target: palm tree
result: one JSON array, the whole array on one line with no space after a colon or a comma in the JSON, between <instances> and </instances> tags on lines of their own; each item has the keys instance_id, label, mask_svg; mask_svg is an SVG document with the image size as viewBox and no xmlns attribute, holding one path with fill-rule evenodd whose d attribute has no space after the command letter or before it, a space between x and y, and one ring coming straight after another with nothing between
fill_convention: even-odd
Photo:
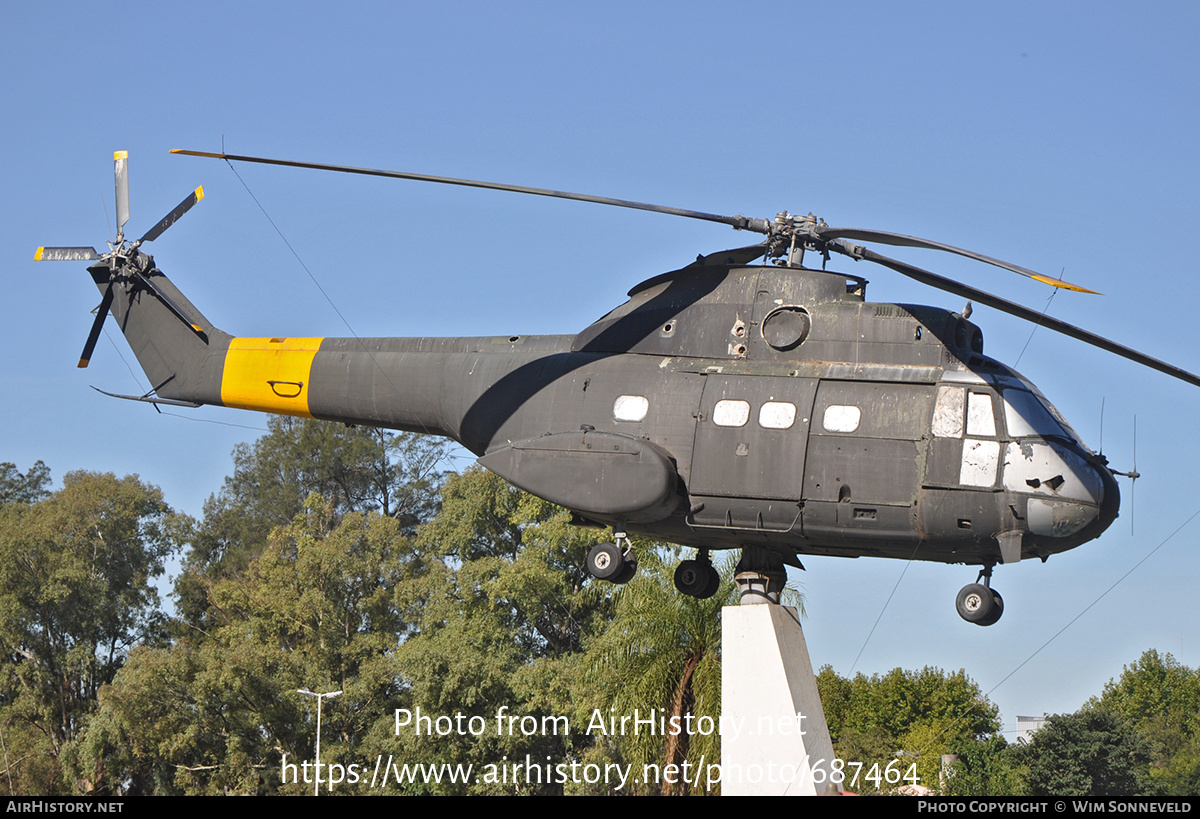
<instances>
[{"instance_id":1,"label":"palm tree","mask_svg":"<svg viewBox=\"0 0 1200 819\"><path fill-rule=\"evenodd\" d=\"M701 600L680 594L672 584L676 551L659 545L639 548L638 576L617 593L616 614L610 625L590 648L587 681L603 718L635 715L643 720L637 732L630 726L613 738L621 755L639 773L648 765L681 765L689 758L694 766L703 758L705 766L719 761L720 675L721 607L737 603L732 560L721 562L721 587L712 598ZM689 784L664 782L661 792L665 795L688 793ZM649 730L645 721L648 711L654 716L655 730Z\"/></svg>"}]
</instances>

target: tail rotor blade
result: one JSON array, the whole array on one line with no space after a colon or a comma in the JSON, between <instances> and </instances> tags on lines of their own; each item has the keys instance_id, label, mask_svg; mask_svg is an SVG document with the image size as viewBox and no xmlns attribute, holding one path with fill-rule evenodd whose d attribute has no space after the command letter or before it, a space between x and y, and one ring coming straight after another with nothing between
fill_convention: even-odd
<instances>
[{"instance_id":1,"label":"tail rotor blade","mask_svg":"<svg viewBox=\"0 0 1200 819\"><path fill-rule=\"evenodd\" d=\"M1137 470L1136 449L1136 415L1133 416L1133 459L1134 465L1131 480L1130 516L1131 530L1131 537L1134 533L1134 520L1136 505L1136 480L1140 475Z\"/></svg>"},{"instance_id":2,"label":"tail rotor blade","mask_svg":"<svg viewBox=\"0 0 1200 819\"><path fill-rule=\"evenodd\" d=\"M118 233L123 233L123 228L129 218L129 212L128 161L128 151L115 151L114 155L117 221Z\"/></svg>"},{"instance_id":3,"label":"tail rotor blade","mask_svg":"<svg viewBox=\"0 0 1200 819\"><path fill-rule=\"evenodd\" d=\"M101 303L97 310L97 314L80 357L78 368L86 368L94 351L96 343L113 301L113 292L112 283L110 282L103 295Z\"/></svg>"},{"instance_id":4,"label":"tail rotor blade","mask_svg":"<svg viewBox=\"0 0 1200 819\"><path fill-rule=\"evenodd\" d=\"M97 260L103 257L94 248L88 247L39 247L35 253L35 261L88 261Z\"/></svg>"},{"instance_id":5,"label":"tail rotor blade","mask_svg":"<svg viewBox=\"0 0 1200 819\"><path fill-rule=\"evenodd\" d=\"M203 186L197 188L169 213L137 241L138 245L155 240L197 203L204 198Z\"/></svg>"}]
</instances>

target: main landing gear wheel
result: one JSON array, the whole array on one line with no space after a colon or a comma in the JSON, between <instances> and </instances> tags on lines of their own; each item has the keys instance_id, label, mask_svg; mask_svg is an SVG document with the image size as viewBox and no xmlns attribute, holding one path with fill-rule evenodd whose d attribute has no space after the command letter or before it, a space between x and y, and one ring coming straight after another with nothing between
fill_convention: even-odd
<instances>
[{"instance_id":1,"label":"main landing gear wheel","mask_svg":"<svg viewBox=\"0 0 1200 819\"><path fill-rule=\"evenodd\" d=\"M684 560L679 564L674 575L674 582L678 590L682 593L700 599L706 599L712 597L720 587L720 578L718 573L709 561L695 560Z\"/></svg>"},{"instance_id":2,"label":"main landing gear wheel","mask_svg":"<svg viewBox=\"0 0 1200 819\"><path fill-rule=\"evenodd\" d=\"M598 579L618 584L628 583L635 576L637 569L637 561L631 550L621 548L619 543L601 543L593 547L588 555L586 563L588 572Z\"/></svg>"}]
</instances>

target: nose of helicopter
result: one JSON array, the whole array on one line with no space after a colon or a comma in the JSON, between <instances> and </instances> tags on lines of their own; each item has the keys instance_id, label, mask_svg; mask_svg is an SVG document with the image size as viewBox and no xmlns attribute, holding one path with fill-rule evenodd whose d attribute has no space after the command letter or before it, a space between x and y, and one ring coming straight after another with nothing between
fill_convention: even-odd
<instances>
[{"instance_id":1,"label":"nose of helicopter","mask_svg":"<svg viewBox=\"0 0 1200 819\"><path fill-rule=\"evenodd\" d=\"M1010 453L1008 479L1023 484L1026 492L1033 491L1027 505L1029 532L1057 551L1069 549L1095 538L1108 528L1118 515L1120 503L1120 492L1113 475L1096 456L1054 443L1022 447L1022 456L1015 452ZM1042 477L1051 472L1057 473L1048 478Z\"/></svg>"}]
</instances>

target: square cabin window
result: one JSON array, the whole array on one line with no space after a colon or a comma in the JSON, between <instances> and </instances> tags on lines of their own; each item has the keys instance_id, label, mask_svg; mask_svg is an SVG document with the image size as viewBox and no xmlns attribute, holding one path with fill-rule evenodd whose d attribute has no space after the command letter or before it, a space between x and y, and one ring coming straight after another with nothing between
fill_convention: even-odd
<instances>
[{"instance_id":1,"label":"square cabin window","mask_svg":"<svg viewBox=\"0 0 1200 819\"><path fill-rule=\"evenodd\" d=\"M616 421L637 422L643 421L648 412L648 400L645 396L631 395L621 395L614 401L613 416Z\"/></svg>"},{"instance_id":2,"label":"square cabin window","mask_svg":"<svg viewBox=\"0 0 1200 819\"><path fill-rule=\"evenodd\" d=\"M727 399L718 401L713 408L712 418L714 425L726 427L740 427L745 425L748 421L750 413L750 404L744 400L733 400Z\"/></svg>"},{"instance_id":3,"label":"square cabin window","mask_svg":"<svg viewBox=\"0 0 1200 819\"><path fill-rule=\"evenodd\" d=\"M858 429L861 419L861 410L858 406L846 405L831 405L826 408L823 417L823 426L825 430L830 432L851 433Z\"/></svg>"},{"instance_id":4,"label":"square cabin window","mask_svg":"<svg viewBox=\"0 0 1200 819\"><path fill-rule=\"evenodd\" d=\"M759 416L759 425L764 428L771 429L790 429L794 423L796 415L796 406L789 402L782 402L770 401L764 403L760 409Z\"/></svg>"}]
</instances>

